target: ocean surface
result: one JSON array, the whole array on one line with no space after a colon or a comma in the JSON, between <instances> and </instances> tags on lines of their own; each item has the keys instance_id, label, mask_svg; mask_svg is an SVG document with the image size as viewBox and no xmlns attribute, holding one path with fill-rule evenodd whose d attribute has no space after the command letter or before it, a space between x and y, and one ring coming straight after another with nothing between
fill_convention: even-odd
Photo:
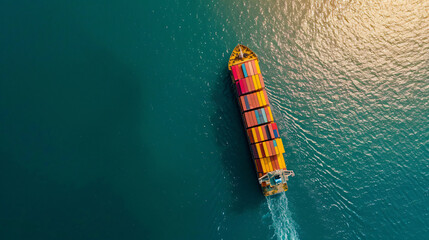
<instances>
[{"instance_id":1,"label":"ocean surface","mask_svg":"<svg viewBox=\"0 0 429 240\"><path fill-rule=\"evenodd\" d=\"M0 240L99 239L196 239L336 239L429 239L429 1L354 0L350 1L291 0L255 1L178 1L0 1ZM286 150L285 158L288 167L297 175L289 181L289 192L269 199L263 197L258 185L227 69L227 62L232 50L238 43L247 45L258 54L267 90Z\"/></svg>"}]
</instances>

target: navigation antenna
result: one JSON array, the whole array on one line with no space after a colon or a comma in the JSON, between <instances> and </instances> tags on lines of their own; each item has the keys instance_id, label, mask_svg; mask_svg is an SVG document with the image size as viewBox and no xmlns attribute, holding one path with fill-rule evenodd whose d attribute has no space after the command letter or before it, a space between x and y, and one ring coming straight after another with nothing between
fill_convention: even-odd
<instances>
[{"instance_id":1,"label":"navigation antenna","mask_svg":"<svg viewBox=\"0 0 429 240\"><path fill-rule=\"evenodd\" d=\"M240 59L244 58L244 55L242 51L241 46L239 46L240 52L239 57Z\"/></svg>"}]
</instances>

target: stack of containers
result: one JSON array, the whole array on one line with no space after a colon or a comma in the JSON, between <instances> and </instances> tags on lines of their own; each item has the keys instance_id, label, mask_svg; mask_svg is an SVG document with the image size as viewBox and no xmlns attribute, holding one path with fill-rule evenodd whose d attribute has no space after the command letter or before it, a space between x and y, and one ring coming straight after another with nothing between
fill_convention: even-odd
<instances>
[{"instance_id":1,"label":"stack of containers","mask_svg":"<svg viewBox=\"0 0 429 240\"><path fill-rule=\"evenodd\" d=\"M274 121L267 94L265 88L259 65L258 60L253 60L231 66L232 76L238 97L238 101L250 145L252 156L254 160L259 177L269 172L281 169L286 169L283 153L285 152L283 144L278 131L277 125Z\"/></svg>"}]
</instances>

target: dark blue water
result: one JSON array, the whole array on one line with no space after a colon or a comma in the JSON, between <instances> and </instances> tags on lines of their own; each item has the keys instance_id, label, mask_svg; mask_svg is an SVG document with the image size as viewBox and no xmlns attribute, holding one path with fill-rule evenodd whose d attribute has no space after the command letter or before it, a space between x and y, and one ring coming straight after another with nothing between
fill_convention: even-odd
<instances>
[{"instance_id":1,"label":"dark blue water","mask_svg":"<svg viewBox=\"0 0 429 240\"><path fill-rule=\"evenodd\" d=\"M429 4L425 1L249 1L169 1L159 3L139 1L75 1L67 3L51 1L2 1L0 8L0 239L372 239L429 239L429 108ZM247 45L258 54L272 108L285 144L287 167L296 171L286 194L267 199L260 192L228 74L227 63L231 50L239 43Z\"/></svg>"}]
</instances>

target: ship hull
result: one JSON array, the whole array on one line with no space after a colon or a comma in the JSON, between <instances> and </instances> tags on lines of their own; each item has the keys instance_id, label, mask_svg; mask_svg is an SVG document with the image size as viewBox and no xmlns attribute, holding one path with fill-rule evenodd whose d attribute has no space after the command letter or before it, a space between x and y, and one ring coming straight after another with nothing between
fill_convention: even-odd
<instances>
[{"instance_id":1,"label":"ship hull","mask_svg":"<svg viewBox=\"0 0 429 240\"><path fill-rule=\"evenodd\" d=\"M294 175L293 171L287 170L283 154L285 152L282 139L281 139L278 128L273 116L268 95L265 89L265 85L259 64L259 60L256 54L246 46L242 45L238 45L234 49L228 63L228 68L231 72L231 78L238 105L239 107L252 158L263 194L266 196L277 194L288 190L287 182L289 177Z\"/></svg>"}]
</instances>

